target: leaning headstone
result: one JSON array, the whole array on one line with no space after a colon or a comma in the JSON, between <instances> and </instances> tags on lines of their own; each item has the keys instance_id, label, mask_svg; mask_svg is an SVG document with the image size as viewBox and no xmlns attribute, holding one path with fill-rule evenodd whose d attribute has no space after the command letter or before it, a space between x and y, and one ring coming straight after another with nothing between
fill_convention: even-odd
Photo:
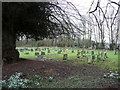
<instances>
[{"instance_id":1,"label":"leaning headstone","mask_svg":"<svg viewBox=\"0 0 120 90\"><path fill-rule=\"evenodd\" d=\"M39 55L39 52L35 52L35 56Z\"/></svg>"},{"instance_id":2,"label":"leaning headstone","mask_svg":"<svg viewBox=\"0 0 120 90\"><path fill-rule=\"evenodd\" d=\"M68 54L64 54L63 56L63 60L67 60L68 58Z\"/></svg>"},{"instance_id":3,"label":"leaning headstone","mask_svg":"<svg viewBox=\"0 0 120 90\"><path fill-rule=\"evenodd\" d=\"M41 52L41 55L45 55L45 52Z\"/></svg>"}]
</instances>

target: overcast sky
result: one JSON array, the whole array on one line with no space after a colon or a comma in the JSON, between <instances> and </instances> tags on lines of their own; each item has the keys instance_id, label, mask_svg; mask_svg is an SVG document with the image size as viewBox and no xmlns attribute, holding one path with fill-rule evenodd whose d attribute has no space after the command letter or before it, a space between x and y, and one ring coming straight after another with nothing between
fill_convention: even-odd
<instances>
[{"instance_id":1,"label":"overcast sky","mask_svg":"<svg viewBox=\"0 0 120 90\"><path fill-rule=\"evenodd\" d=\"M65 6L63 1L72 2L76 7L78 9L81 15L83 15L87 17L87 13L90 7L90 6L92 4L93 1L95 2L93 4L91 9L92 12L95 8L96 7L97 3L98 0L58 0L60 4L61 3L61 5L63 5L62 7L64 7ZM108 2L108 0L102 0L100 1L100 7L102 7L103 11L105 10L105 8ZM109 35L107 31L107 29L105 29L105 40L106 40L106 42L109 42L109 38L108 39ZM71 9L65 11L69 11L70 13L73 13L75 11ZM117 10L118 6L114 4L112 4L116 9ZM119 2L120 0L110 0L115 2ZM94 34L92 38L93 41L95 39ZM110 12L108 14L110 15L112 9L110 9ZM77 21L79 21L77 20ZM76 20L75 20L76 21ZM77 23L77 22L76 22Z\"/></svg>"},{"instance_id":2,"label":"overcast sky","mask_svg":"<svg viewBox=\"0 0 120 90\"><path fill-rule=\"evenodd\" d=\"M93 0L66 0L70 2L72 2L75 6L76 4L76 6L79 10L81 13L82 15L83 13L83 15L87 13L88 9L90 8L90 6L93 1ZM101 0L101 6L104 7L105 7L106 4L108 0ZM93 9L94 9L95 5L96 7L96 2L99 0L94 0ZM120 0L110 0L112 1L119 2ZM116 6L116 5L115 4L115 6Z\"/></svg>"}]
</instances>

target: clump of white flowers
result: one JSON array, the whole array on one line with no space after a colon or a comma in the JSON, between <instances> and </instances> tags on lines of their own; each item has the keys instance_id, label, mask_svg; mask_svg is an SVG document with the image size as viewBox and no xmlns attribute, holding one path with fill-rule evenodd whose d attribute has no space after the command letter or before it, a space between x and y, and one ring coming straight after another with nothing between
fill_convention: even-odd
<instances>
[{"instance_id":1,"label":"clump of white flowers","mask_svg":"<svg viewBox=\"0 0 120 90\"><path fill-rule=\"evenodd\" d=\"M115 72L110 71L110 72L105 74L104 72L104 78L109 78L120 79L120 76L117 71Z\"/></svg>"},{"instance_id":2,"label":"clump of white flowers","mask_svg":"<svg viewBox=\"0 0 120 90\"><path fill-rule=\"evenodd\" d=\"M28 88L27 83L28 85L29 80L27 79L23 79L20 77L24 74L20 73L16 73L16 74L11 76L8 80L3 80L2 83L2 87L5 88Z\"/></svg>"}]
</instances>

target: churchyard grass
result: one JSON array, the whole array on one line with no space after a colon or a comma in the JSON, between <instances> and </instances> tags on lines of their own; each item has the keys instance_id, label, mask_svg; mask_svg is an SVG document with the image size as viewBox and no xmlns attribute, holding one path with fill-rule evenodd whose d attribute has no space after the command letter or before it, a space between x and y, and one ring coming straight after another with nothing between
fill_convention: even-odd
<instances>
[{"instance_id":1,"label":"churchyard grass","mask_svg":"<svg viewBox=\"0 0 120 90\"><path fill-rule=\"evenodd\" d=\"M53 60L51 61L56 61L63 60L63 54L65 54L64 50L61 54L56 53L61 49L57 48L59 49L55 49L58 51L52 50L52 48L50 48L50 52L49 54L47 50L35 51L36 50L32 51L27 51L25 50L22 52L19 51L20 55L20 58L35 59L38 57L36 55L35 57L35 52L39 52L41 55L41 51L45 52L45 53L44 57L48 58L52 58ZM94 65L95 65L101 68L108 70L114 71L118 70L118 55L114 55L114 51L107 51L107 56L109 57L104 60L106 61L102 61L102 60L98 62L97 63L95 58L95 61ZM67 54L68 54L68 58L67 63L71 63L71 61L73 61L72 64L76 65L79 64L88 64L87 59L82 60L79 58L77 58L77 50L82 51L82 49L75 48L77 49L68 49ZM92 59L91 56L92 58L91 54L91 51L94 51L95 53L95 55L97 55L99 51L102 52L102 50L89 50L85 49L90 52L88 53L90 54L86 54L87 56L90 55L90 59ZM25 48L29 49L33 48L33 49L37 47L16 47L16 49L20 49ZM29 52L29 54L27 55L24 53ZM72 53L72 50L74 50L74 53ZM88 65L92 65L94 64L90 64ZM42 48L44 48L43 46ZM81 57L81 54L80 55Z\"/></svg>"}]
</instances>

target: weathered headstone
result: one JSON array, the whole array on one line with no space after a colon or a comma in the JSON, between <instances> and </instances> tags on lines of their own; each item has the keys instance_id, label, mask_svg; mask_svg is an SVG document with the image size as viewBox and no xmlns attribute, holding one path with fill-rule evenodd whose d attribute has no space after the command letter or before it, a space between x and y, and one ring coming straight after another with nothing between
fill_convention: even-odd
<instances>
[{"instance_id":1,"label":"weathered headstone","mask_svg":"<svg viewBox=\"0 0 120 90\"><path fill-rule=\"evenodd\" d=\"M72 53L74 53L74 50L72 50Z\"/></svg>"},{"instance_id":2,"label":"weathered headstone","mask_svg":"<svg viewBox=\"0 0 120 90\"><path fill-rule=\"evenodd\" d=\"M104 58L108 58L107 53L106 51L104 54Z\"/></svg>"},{"instance_id":3,"label":"weathered headstone","mask_svg":"<svg viewBox=\"0 0 120 90\"><path fill-rule=\"evenodd\" d=\"M97 60L100 60L100 54L97 55Z\"/></svg>"},{"instance_id":4,"label":"weathered headstone","mask_svg":"<svg viewBox=\"0 0 120 90\"><path fill-rule=\"evenodd\" d=\"M56 52L59 54L61 54L61 51Z\"/></svg>"},{"instance_id":5,"label":"weathered headstone","mask_svg":"<svg viewBox=\"0 0 120 90\"><path fill-rule=\"evenodd\" d=\"M24 53L27 55L30 53L28 52Z\"/></svg>"},{"instance_id":6,"label":"weathered headstone","mask_svg":"<svg viewBox=\"0 0 120 90\"><path fill-rule=\"evenodd\" d=\"M86 52L89 53L89 51Z\"/></svg>"},{"instance_id":7,"label":"weathered headstone","mask_svg":"<svg viewBox=\"0 0 120 90\"><path fill-rule=\"evenodd\" d=\"M33 51L33 49L30 50Z\"/></svg>"},{"instance_id":8,"label":"weathered headstone","mask_svg":"<svg viewBox=\"0 0 120 90\"><path fill-rule=\"evenodd\" d=\"M77 54L80 54L80 51L78 51Z\"/></svg>"},{"instance_id":9,"label":"weathered headstone","mask_svg":"<svg viewBox=\"0 0 120 90\"><path fill-rule=\"evenodd\" d=\"M101 57L104 57L104 51L101 52Z\"/></svg>"},{"instance_id":10,"label":"weathered headstone","mask_svg":"<svg viewBox=\"0 0 120 90\"><path fill-rule=\"evenodd\" d=\"M91 51L91 54L94 55L94 51Z\"/></svg>"},{"instance_id":11,"label":"weathered headstone","mask_svg":"<svg viewBox=\"0 0 120 90\"><path fill-rule=\"evenodd\" d=\"M80 54L77 54L77 58L80 58Z\"/></svg>"},{"instance_id":12,"label":"weathered headstone","mask_svg":"<svg viewBox=\"0 0 120 90\"><path fill-rule=\"evenodd\" d=\"M91 62L90 56L87 57L88 64L92 63Z\"/></svg>"},{"instance_id":13,"label":"weathered headstone","mask_svg":"<svg viewBox=\"0 0 120 90\"><path fill-rule=\"evenodd\" d=\"M45 55L45 52L41 52L41 55Z\"/></svg>"},{"instance_id":14,"label":"weathered headstone","mask_svg":"<svg viewBox=\"0 0 120 90\"><path fill-rule=\"evenodd\" d=\"M117 52L119 51L115 50L113 51L115 52L114 55L117 55Z\"/></svg>"},{"instance_id":15,"label":"weathered headstone","mask_svg":"<svg viewBox=\"0 0 120 90\"><path fill-rule=\"evenodd\" d=\"M43 57L42 55L38 55L38 59L40 60L44 58Z\"/></svg>"},{"instance_id":16,"label":"weathered headstone","mask_svg":"<svg viewBox=\"0 0 120 90\"><path fill-rule=\"evenodd\" d=\"M48 48L48 53L50 53L50 50Z\"/></svg>"},{"instance_id":17,"label":"weathered headstone","mask_svg":"<svg viewBox=\"0 0 120 90\"><path fill-rule=\"evenodd\" d=\"M67 60L68 58L68 54L64 54L63 56L63 60Z\"/></svg>"},{"instance_id":18,"label":"weathered headstone","mask_svg":"<svg viewBox=\"0 0 120 90\"><path fill-rule=\"evenodd\" d=\"M39 52L35 52L35 56L39 55Z\"/></svg>"},{"instance_id":19,"label":"weathered headstone","mask_svg":"<svg viewBox=\"0 0 120 90\"><path fill-rule=\"evenodd\" d=\"M25 50L23 49L18 50L21 52L22 52Z\"/></svg>"},{"instance_id":20,"label":"weathered headstone","mask_svg":"<svg viewBox=\"0 0 120 90\"><path fill-rule=\"evenodd\" d=\"M68 54L68 49L66 49L65 54Z\"/></svg>"},{"instance_id":21,"label":"weathered headstone","mask_svg":"<svg viewBox=\"0 0 120 90\"><path fill-rule=\"evenodd\" d=\"M92 58L92 63L93 63L95 59L95 55L93 55Z\"/></svg>"}]
</instances>

